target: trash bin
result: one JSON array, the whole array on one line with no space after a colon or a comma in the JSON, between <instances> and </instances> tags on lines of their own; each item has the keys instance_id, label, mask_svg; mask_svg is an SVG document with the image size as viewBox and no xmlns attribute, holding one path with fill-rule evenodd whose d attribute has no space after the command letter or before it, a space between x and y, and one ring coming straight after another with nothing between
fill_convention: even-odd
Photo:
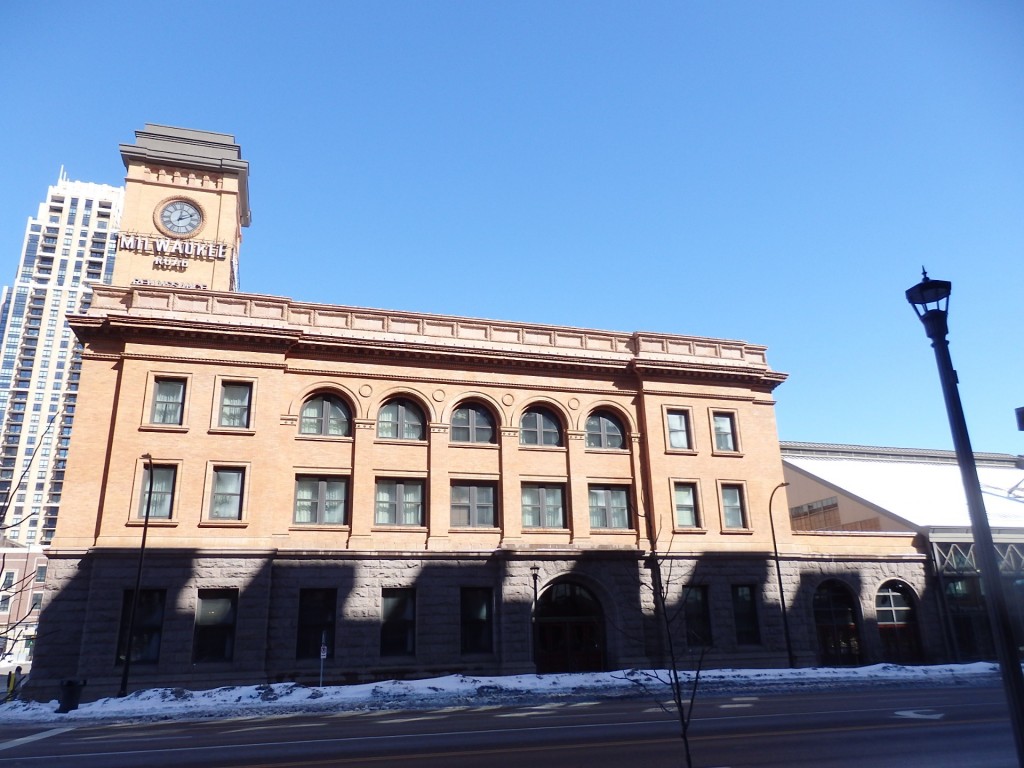
<instances>
[{"instance_id":1,"label":"trash bin","mask_svg":"<svg viewBox=\"0 0 1024 768\"><path fill-rule=\"evenodd\" d=\"M81 680L66 679L60 681L59 706L56 713L67 713L78 708L80 702L81 692L87 681Z\"/></svg>"}]
</instances>

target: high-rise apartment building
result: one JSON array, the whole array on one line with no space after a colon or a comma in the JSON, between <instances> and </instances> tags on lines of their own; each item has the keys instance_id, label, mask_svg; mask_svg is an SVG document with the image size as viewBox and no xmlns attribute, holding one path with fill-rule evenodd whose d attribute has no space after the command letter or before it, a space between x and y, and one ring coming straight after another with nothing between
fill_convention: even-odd
<instances>
[{"instance_id":1,"label":"high-rise apartment building","mask_svg":"<svg viewBox=\"0 0 1024 768\"><path fill-rule=\"evenodd\" d=\"M85 310L91 299L91 283L109 282L113 273L117 234L125 190L120 187L69 180L63 169L57 183L50 187L35 216L28 219L14 283L4 290L0 326L3 347L0 365L0 423L2 427L2 448L0 452L0 516L3 538L17 545L46 545L52 540L63 488L66 455L76 403L80 365L79 345L65 320L65 314Z\"/></svg>"}]
</instances>

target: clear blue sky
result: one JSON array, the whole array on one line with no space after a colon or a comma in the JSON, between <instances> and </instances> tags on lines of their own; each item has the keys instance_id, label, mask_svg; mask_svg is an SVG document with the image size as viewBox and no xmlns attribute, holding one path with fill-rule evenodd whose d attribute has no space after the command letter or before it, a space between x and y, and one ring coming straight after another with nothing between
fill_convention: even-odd
<instances>
[{"instance_id":1,"label":"clear blue sky","mask_svg":"<svg viewBox=\"0 0 1024 768\"><path fill-rule=\"evenodd\" d=\"M952 280L951 345L975 449L1024 453L1012 409L1024 405L1021 295L1024 271L1024 7L1020 2L530 2L339 2L10 2L0 7L0 252L9 254L6 282L11 281L25 223L63 163L72 179L120 184L124 173L117 147L148 121L234 133L250 163L253 218L242 251L242 289L314 301L622 330L644 330L741 339L768 346L771 366L791 376L776 392L781 439L946 448L951 445L930 345L903 296L926 264L932 277Z\"/></svg>"}]
</instances>

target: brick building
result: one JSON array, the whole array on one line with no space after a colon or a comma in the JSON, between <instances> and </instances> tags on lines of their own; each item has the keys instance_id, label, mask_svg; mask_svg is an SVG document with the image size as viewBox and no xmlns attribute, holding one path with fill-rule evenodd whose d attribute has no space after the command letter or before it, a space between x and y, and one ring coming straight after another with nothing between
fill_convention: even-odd
<instances>
[{"instance_id":1,"label":"brick building","mask_svg":"<svg viewBox=\"0 0 1024 768\"><path fill-rule=\"evenodd\" d=\"M193 687L281 680L316 681L322 658L327 682L460 672L503 673L604 669L665 664L665 619L688 660L703 652L705 665L760 666L815 662L846 663L885 657L879 636L865 633L852 648L826 649L817 630L832 577L853 578L870 595L895 578L916 593L925 658L944 653L927 639L935 617L924 579L924 558L911 533L800 538L789 529L772 391L786 378L768 367L765 348L747 342L650 333L626 333L307 303L235 290L239 233L249 223L246 164L231 136L148 125L122 153L127 169L125 205L113 286L96 286L90 311L70 321L85 348L66 499L53 544L32 692L50 696L60 678L88 678L90 697L112 693L129 652L133 686L174 685ZM129 621L142 535L148 537L133 633ZM774 562L776 541L790 633L786 635ZM661 614L654 592L664 594L668 614Z\"/></svg>"}]
</instances>

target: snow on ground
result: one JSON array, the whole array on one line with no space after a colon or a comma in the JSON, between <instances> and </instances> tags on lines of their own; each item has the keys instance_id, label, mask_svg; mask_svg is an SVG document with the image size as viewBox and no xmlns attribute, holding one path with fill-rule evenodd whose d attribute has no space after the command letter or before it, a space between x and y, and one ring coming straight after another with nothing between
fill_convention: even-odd
<instances>
[{"instance_id":1,"label":"snow on ground","mask_svg":"<svg viewBox=\"0 0 1024 768\"><path fill-rule=\"evenodd\" d=\"M656 696L659 700L669 698L666 671L627 670L618 672L484 677L457 675L422 680L390 681L344 686L312 687L291 683L223 687L210 690L191 691L178 688L139 690L123 698L108 698L82 704L77 710L64 714L55 713L59 702L13 702L0 705L0 722L175 720L199 718L253 717L308 712L364 711L538 704L555 701ZM752 693L782 692L802 689L847 688L880 685L991 685L999 682L998 666L983 662L963 665L905 666L886 664L853 668L767 669L725 669L701 671L697 696L735 692ZM692 683L694 672L679 672L686 691Z\"/></svg>"}]
</instances>

